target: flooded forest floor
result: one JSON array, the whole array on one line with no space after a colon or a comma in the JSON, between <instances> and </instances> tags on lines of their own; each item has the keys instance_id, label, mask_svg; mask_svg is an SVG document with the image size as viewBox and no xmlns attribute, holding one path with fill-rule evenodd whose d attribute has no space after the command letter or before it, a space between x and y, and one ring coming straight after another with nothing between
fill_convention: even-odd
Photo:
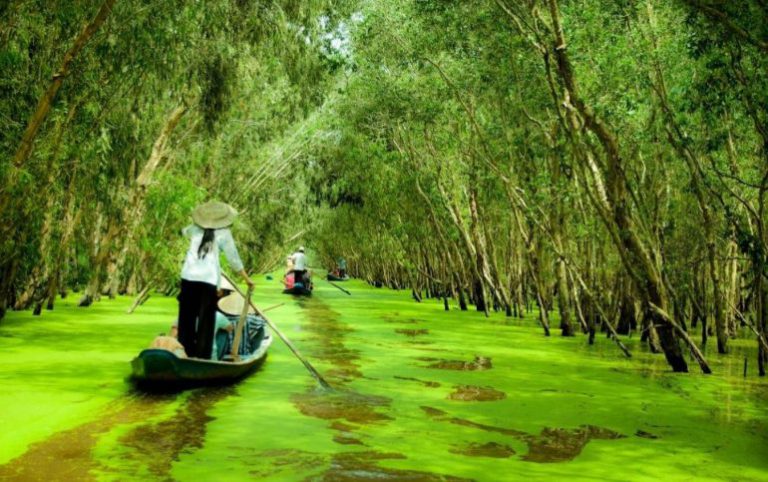
<instances>
[{"instance_id":1,"label":"flooded forest floor","mask_svg":"<svg viewBox=\"0 0 768 482\"><path fill-rule=\"evenodd\" d=\"M443 311L442 301L413 302L408 293L373 288L356 281L345 283L351 297L322 281L311 300L281 296L279 283L260 279L254 299L263 307L286 302L269 315L335 388L321 391L300 363L278 339L261 369L234 386L190 390L175 394L153 395L135 391L127 380L130 359L175 321L176 300L155 296L132 315L125 315L131 299L104 300L87 309L75 308L76 296L58 302L56 310L35 318L29 313L9 313L0 325L0 480L329 480L741 480L768 480L768 381L752 374L752 340L733 340L733 354L719 357L711 347L707 354L715 375L672 374L660 355L649 355L636 336L626 340L635 357L627 361L613 342L600 335L591 347L584 338L543 337L532 315L523 321L495 313L488 319L478 312ZM742 377L744 354L749 353L750 375Z\"/></svg>"}]
</instances>

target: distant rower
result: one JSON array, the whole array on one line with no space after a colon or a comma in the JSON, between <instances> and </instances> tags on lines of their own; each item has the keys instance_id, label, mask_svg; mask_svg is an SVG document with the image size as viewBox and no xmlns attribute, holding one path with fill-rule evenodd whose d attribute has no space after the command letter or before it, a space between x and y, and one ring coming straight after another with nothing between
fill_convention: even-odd
<instances>
[{"instance_id":1,"label":"distant rower","mask_svg":"<svg viewBox=\"0 0 768 482\"><path fill-rule=\"evenodd\" d=\"M305 254L305 248L301 245L296 252L291 256L293 264L294 276L294 283L299 283L306 284L305 279L307 272L308 267L308 263L307 258Z\"/></svg>"}]
</instances>

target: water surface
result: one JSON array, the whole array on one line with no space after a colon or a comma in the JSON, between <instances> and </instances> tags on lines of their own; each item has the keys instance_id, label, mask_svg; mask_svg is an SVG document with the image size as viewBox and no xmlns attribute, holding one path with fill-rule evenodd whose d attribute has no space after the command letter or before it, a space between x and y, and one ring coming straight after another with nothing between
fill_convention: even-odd
<instances>
[{"instance_id":1,"label":"water surface","mask_svg":"<svg viewBox=\"0 0 768 482\"><path fill-rule=\"evenodd\" d=\"M237 385L161 395L136 392L126 380L130 359L175 318L175 300L154 296L132 316L124 313L131 300L101 301L88 309L75 308L73 299L60 301L55 311L36 318L27 313L10 313L0 324L0 479L5 480L347 480L768 480L768 384L754 376L742 377L743 353L750 354L753 341L734 341L735 355L722 358L709 354L716 376L670 374L662 358L645 353L632 339L628 342L636 357L626 361L611 341L599 336L594 347L583 338L542 337L534 319L514 320L499 314L487 319L475 312L443 311L442 302L413 303L407 293L371 288L359 282L345 283L351 297L322 282L311 300L281 296L277 282L263 280L257 285L256 300L263 306L287 302L269 315L335 387L330 391L320 389L302 366L277 339L261 369Z\"/></svg>"}]
</instances>

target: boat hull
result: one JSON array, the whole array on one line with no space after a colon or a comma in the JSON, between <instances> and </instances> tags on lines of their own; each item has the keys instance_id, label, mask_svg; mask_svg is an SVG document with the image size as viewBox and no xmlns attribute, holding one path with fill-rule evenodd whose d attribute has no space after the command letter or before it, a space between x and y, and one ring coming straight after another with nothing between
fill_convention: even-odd
<instances>
[{"instance_id":1,"label":"boat hull","mask_svg":"<svg viewBox=\"0 0 768 482\"><path fill-rule=\"evenodd\" d=\"M294 287L292 288L283 290L283 294L287 294L303 296L311 296L312 294L312 290L302 287Z\"/></svg>"},{"instance_id":2,"label":"boat hull","mask_svg":"<svg viewBox=\"0 0 768 482\"><path fill-rule=\"evenodd\" d=\"M348 276L342 277L336 276L332 274L328 274L326 278L329 281L334 281L339 282L348 281L349 277Z\"/></svg>"},{"instance_id":3,"label":"boat hull","mask_svg":"<svg viewBox=\"0 0 768 482\"><path fill-rule=\"evenodd\" d=\"M264 339L256 352L235 362L197 359L193 358L180 358L170 351L158 349L145 349L131 362L132 372L131 380L140 385L158 388L192 385L224 384L233 382L243 377L262 364L266 358L268 349L272 342L272 337L268 335Z\"/></svg>"}]
</instances>

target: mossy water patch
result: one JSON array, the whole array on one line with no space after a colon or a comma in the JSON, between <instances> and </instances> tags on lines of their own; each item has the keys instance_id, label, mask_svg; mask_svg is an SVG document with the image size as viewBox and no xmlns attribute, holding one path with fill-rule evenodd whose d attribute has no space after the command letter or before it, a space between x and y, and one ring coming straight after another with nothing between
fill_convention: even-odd
<instances>
[{"instance_id":1,"label":"mossy water patch","mask_svg":"<svg viewBox=\"0 0 768 482\"><path fill-rule=\"evenodd\" d=\"M449 394L447 398L451 400L466 401L476 401L481 402L501 400L506 398L506 394L503 392L490 387L485 387L466 385L461 385L454 387L454 391Z\"/></svg>"},{"instance_id":2,"label":"mossy water patch","mask_svg":"<svg viewBox=\"0 0 768 482\"><path fill-rule=\"evenodd\" d=\"M435 388L439 387L442 385L438 382L418 379L413 377L404 377L395 375L394 378L400 380L417 382L426 387Z\"/></svg>"},{"instance_id":3,"label":"mossy water patch","mask_svg":"<svg viewBox=\"0 0 768 482\"><path fill-rule=\"evenodd\" d=\"M525 437L524 441L528 444L529 452L522 458L527 461L543 463L564 462L572 460L579 455L590 440L613 440L625 438L625 436L608 429L589 425L576 429L546 428L538 435Z\"/></svg>"},{"instance_id":4,"label":"mossy water patch","mask_svg":"<svg viewBox=\"0 0 768 482\"><path fill-rule=\"evenodd\" d=\"M418 357L420 361L432 362L426 368L445 370L470 371L488 370L493 367L491 358L479 356L475 356L473 360L469 361L455 360L440 359L432 357Z\"/></svg>"},{"instance_id":5,"label":"mossy water patch","mask_svg":"<svg viewBox=\"0 0 768 482\"><path fill-rule=\"evenodd\" d=\"M472 457L508 458L517 453L511 446L495 442L488 442L486 443L471 443L464 445L456 446L449 451L452 453Z\"/></svg>"},{"instance_id":6,"label":"mossy water patch","mask_svg":"<svg viewBox=\"0 0 768 482\"><path fill-rule=\"evenodd\" d=\"M426 414L436 420L489 432L507 435L527 444L529 450L521 459L532 462L546 463L570 461L579 455L586 445L593 439L602 440L612 440L625 438L625 436L609 429L592 426L584 426L577 429L551 428L544 428L539 435L530 434L516 429L493 426L457 417L450 416L444 411L431 407L421 407Z\"/></svg>"},{"instance_id":7,"label":"mossy water patch","mask_svg":"<svg viewBox=\"0 0 768 482\"><path fill-rule=\"evenodd\" d=\"M336 482L381 481L402 482L406 481L421 482L462 482L472 480L458 477L447 476L416 470L393 469L381 466L378 462L389 460L403 460L408 458L404 455L397 453L387 453L371 451L364 451L360 452L343 452L336 455L332 458L330 467L318 477L311 477L304 480Z\"/></svg>"},{"instance_id":8,"label":"mossy water patch","mask_svg":"<svg viewBox=\"0 0 768 482\"><path fill-rule=\"evenodd\" d=\"M415 337L429 334L429 329L395 329L395 333L401 334L410 337Z\"/></svg>"},{"instance_id":9,"label":"mossy water patch","mask_svg":"<svg viewBox=\"0 0 768 482\"><path fill-rule=\"evenodd\" d=\"M352 423L365 424L380 422L393 419L391 417L377 410L380 407L387 407L390 402L388 398L338 390L330 391L323 391L318 390L303 394L294 394L291 399L298 409L305 415L326 420L345 420Z\"/></svg>"}]
</instances>

